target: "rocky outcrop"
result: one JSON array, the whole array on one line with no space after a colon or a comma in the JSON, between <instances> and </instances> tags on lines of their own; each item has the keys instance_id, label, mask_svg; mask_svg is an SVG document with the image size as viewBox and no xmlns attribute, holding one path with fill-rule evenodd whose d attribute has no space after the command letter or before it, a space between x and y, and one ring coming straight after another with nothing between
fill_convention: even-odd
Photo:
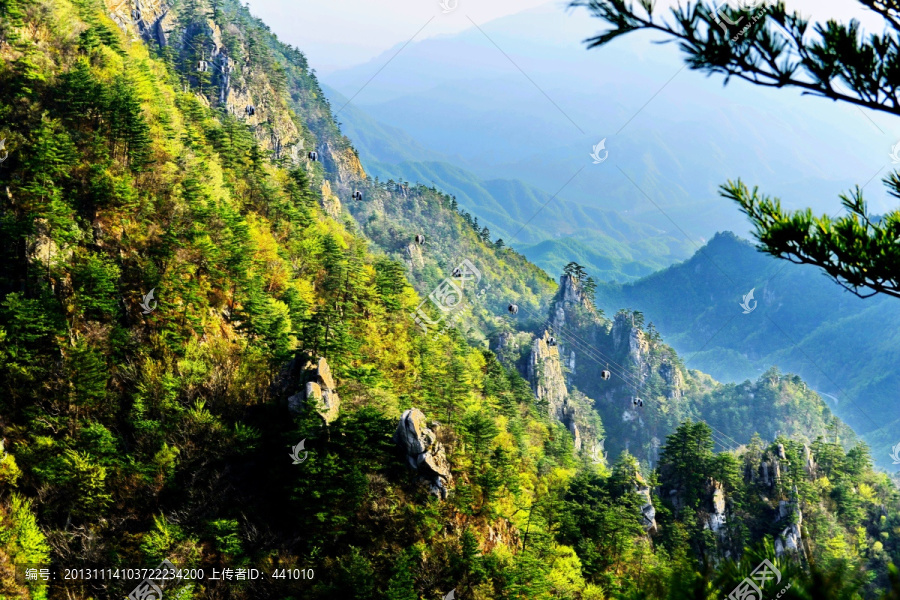
<instances>
[{"instance_id":1,"label":"rocky outcrop","mask_svg":"<svg viewBox=\"0 0 900 600\"><path fill-rule=\"evenodd\" d=\"M425 263L421 247L417 243L411 242L406 247L406 255L411 265L415 268L424 268Z\"/></svg>"},{"instance_id":2,"label":"rocky outcrop","mask_svg":"<svg viewBox=\"0 0 900 600\"><path fill-rule=\"evenodd\" d=\"M649 350L649 344L643 331L632 322L633 317L621 311L615 317L611 332L613 343L614 351L627 353L629 361L639 366L642 374L644 370L644 358Z\"/></svg>"},{"instance_id":3,"label":"rocky outcrop","mask_svg":"<svg viewBox=\"0 0 900 600\"><path fill-rule=\"evenodd\" d=\"M724 491L720 483L714 481L712 485L711 505L711 510L707 517L705 527L709 529L721 539L725 533L726 515L726 504Z\"/></svg>"},{"instance_id":4,"label":"rocky outcrop","mask_svg":"<svg viewBox=\"0 0 900 600\"><path fill-rule=\"evenodd\" d=\"M806 472L810 475L814 477L816 476L818 466L814 458L808 445L804 445L804 468Z\"/></svg>"},{"instance_id":5,"label":"rocky outcrop","mask_svg":"<svg viewBox=\"0 0 900 600\"><path fill-rule=\"evenodd\" d=\"M582 432L579 423L579 412L584 412L576 406L575 398L570 396L566 383L559 347L551 344L552 336L546 330L542 336L534 340L528 364L526 379L531 383L536 399L548 402L550 416L565 425L572 435L576 451L583 450ZM588 406L592 404L591 400L580 393L581 404ZM504 343L512 341L507 338Z\"/></svg>"},{"instance_id":6,"label":"rocky outcrop","mask_svg":"<svg viewBox=\"0 0 900 600\"><path fill-rule=\"evenodd\" d=\"M797 555L802 554L802 537L800 527L802 523L802 513L796 501L792 501L780 500L778 508L778 514L776 518L776 522L781 522L786 521L790 523L778 536L775 540L775 549L776 557L781 557L787 554L792 554Z\"/></svg>"},{"instance_id":7,"label":"rocky outcrop","mask_svg":"<svg viewBox=\"0 0 900 600\"><path fill-rule=\"evenodd\" d=\"M106 0L108 11L113 21L135 41L142 39L147 43L161 48L170 47L191 65L183 91L193 90L200 102L207 106L217 105L252 127L261 149L272 153L275 158L290 157L297 163L304 144L302 126L277 89L279 84L254 59L255 53L245 38L242 30L233 23L220 26L209 12L207 18L198 18L171 0ZM351 151L341 151L341 164L348 164L348 172L364 175L358 157ZM230 57L224 38L232 38L230 44L236 55ZM242 45L235 50L235 43Z\"/></svg>"},{"instance_id":8,"label":"rocky outcrop","mask_svg":"<svg viewBox=\"0 0 900 600\"><path fill-rule=\"evenodd\" d=\"M166 46L168 38L176 28L175 20L170 13L170 2L158 0L107 0L107 6L113 21L122 29L127 31L130 24L135 32L148 42L155 42L162 47Z\"/></svg>"},{"instance_id":9,"label":"rocky outcrop","mask_svg":"<svg viewBox=\"0 0 900 600\"><path fill-rule=\"evenodd\" d=\"M568 392L559 353L558 346L550 345L551 336L549 331L545 331L542 336L534 340L526 377L530 383L537 399L548 402L550 409L550 414L559 420L563 420Z\"/></svg>"},{"instance_id":10,"label":"rocky outcrop","mask_svg":"<svg viewBox=\"0 0 900 600\"><path fill-rule=\"evenodd\" d=\"M657 371L666 384L666 396L671 399L682 397L686 388L683 376L681 371L669 362L664 362L658 367Z\"/></svg>"},{"instance_id":11,"label":"rocky outcrop","mask_svg":"<svg viewBox=\"0 0 900 600\"><path fill-rule=\"evenodd\" d=\"M657 530L657 524L655 518L656 513L655 508L652 502L651 490L639 473L637 475L636 493L643 498L644 501L641 507L642 523L644 530L649 533L655 533Z\"/></svg>"},{"instance_id":12,"label":"rocky outcrop","mask_svg":"<svg viewBox=\"0 0 900 600\"><path fill-rule=\"evenodd\" d=\"M335 390L336 386L326 359L321 357L307 360L303 366L300 380L299 391L288 398L288 407L292 414L299 414L304 406L309 406L322 418L326 425L331 423L338 417L340 409L340 398Z\"/></svg>"},{"instance_id":13,"label":"rocky outcrop","mask_svg":"<svg viewBox=\"0 0 900 600\"><path fill-rule=\"evenodd\" d=\"M583 305L586 303L581 287L573 276L563 275L560 279L560 284L558 292L551 310L550 319L551 326L555 329L560 330L568 325L567 314L574 306Z\"/></svg>"},{"instance_id":14,"label":"rocky outcrop","mask_svg":"<svg viewBox=\"0 0 900 600\"><path fill-rule=\"evenodd\" d=\"M321 191L324 211L334 219L338 219L342 210L342 205L340 200L332 191L329 181L325 179L322 184Z\"/></svg>"},{"instance_id":15,"label":"rocky outcrop","mask_svg":"<svg viewBox=\"0 0 900 600\"><path fill-rule=\"evenodd\" d=\"M421 479L427 486L430 493L441 499L446 499L452 484L452 476L443 445L438 441L436 432L437 424L433 423L431 428L427 427L425 415L415 407L405 411L401 417L393 438L394 442L405 450L409 466L417 471Z\"/></svg>"}]
</instances>

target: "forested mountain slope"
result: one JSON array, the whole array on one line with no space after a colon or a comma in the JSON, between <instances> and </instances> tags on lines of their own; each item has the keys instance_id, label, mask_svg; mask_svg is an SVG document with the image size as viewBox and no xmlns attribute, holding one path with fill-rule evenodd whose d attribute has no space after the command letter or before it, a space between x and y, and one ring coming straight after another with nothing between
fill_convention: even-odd
<instances>
[{"instance_id":1,"label":"forested mountain slope","mask_svg":"<svg viewBox=\"0 0 900 600\"><path fill-rule=\"evenodd\" d=\"M889 565L899 554L900 498L885 476L873 472L865 447L844 445L846 430L797 379L771 374L757 385L759 408L744 414L747 390L727 388L678 366L678 357L638 321L607 320L591 307L579 272L557 288L541 270L484 235L437 190L367 180L349 140L341 135L301 52L281 44L237 2L124 3L0 0L0 121L8 155L0 167L0 426L0 584L2 596L60 599L125 597L139 582L119 576L24 580L24 567L101 569L152 567L167 559L180 568L203 568L207 577L175 580L164 587L166 598L370 599L465 598L718 598L732 589L767 555L792 585L783 598L879 597L889 588ZM645 381L647 428L599 416L628 392L616 379L597 384L577 351L571 378L571 332L619 352L617 379ZM443 326L451 284L463 287L469 327L423 328L411 317L425 300L425 316ZM713 452L717 433L703 423L677 422L698 414L728 435L764 434L736 452ZM260 569L260 579L211 579L212 569ZM603 439L635 449L641 455L597 456ZM776 438L764 425L774 415L794 439ZM521 308L514 322L505 309L511 295ZM650 433L666 440L649 454ZM499 340L520 339L524 353ZM500 356L476 343L491 340Z\"/></svg>"}]
</instances>

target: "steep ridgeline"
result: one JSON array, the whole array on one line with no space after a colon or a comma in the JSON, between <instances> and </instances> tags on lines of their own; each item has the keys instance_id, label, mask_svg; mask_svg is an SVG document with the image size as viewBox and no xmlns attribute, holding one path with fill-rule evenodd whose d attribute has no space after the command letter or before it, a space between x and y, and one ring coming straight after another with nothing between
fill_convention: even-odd
<instances>
[{"instance_id":1,"label":"steep ridgeline","mask_svg":"<svg viewBox=\"0 0 900 600\"><path fill-rule=\"evenodd\" d=\"M490 329L489 315L503 313L510 296L543 312L554 291L554 283L544 272L496 239L470 215L460 213L455 200L433 188L407 182L381 181L367 177L350 140L339 131L331 106L302 53L279 42L262 22L250 16L241 6L228 2L156 2L136 4L109 0L114 21L142 39L178 73L183 90L190 90L203 104L232 117L251 130L260 151L280 165L300 165L321 197L322 207L330 217L354 229L358 226L375 247L407 267L407 274L418 292L425 297L466 258L473 264L484 281L485 295L478 303L467 302L463 324L478 337ZM221 134L229 145L235 145L228 127ZM416 244L416 235L424 235L424 244Z\"/></svg>"},{"instance_id":2,"label":"steep ridgeline","mask_svg":"<svg viewBox=\"0 0 900 600\"><path fill-rule=\"evenodd\" d=\"M690 259L626 285L601 283L596 292L598 306L612 311L626 305L650 315L667 341L684 356L691 356L691 365L722 381L742 381L756 378L774 363L800 376L823 395L835 412L867 441L879 466L893 471L892 447L900 441L900 413L896 406L900 381L896 366L900 342L892 332L900 331L900 302L887 296L860 299L841 288L815 268L787 263L757 251L753 244L726 231L715 236ZM740 301L752 289L755 297L748 302L754 311L741 315Z\"/></svg>"},{"instance_id":3,"label":"steep ridgeline","mask_svg":"<svg viewBox=\"0 0 900 600\"><path fill-rule=\"evenodd\" d=\"M703 420L710 425L719 448L730 449L749 442L755 432L770 440L782 435L809 443L833 428L850 445L856 440L850 428L836 420L822 400L797 377L770 370L753 383L721 385L703 373L686 369L680 356L663 341L651 322L645 326L642 313L619 311L611 321L585 295L582 282L573 275L564 275L546 318L536 334L515 333L508 318L493 341L498 354L505 363L516 367L531 383L538 397L547 397L555 416L573 430L566 403L567 385L583 392L575 397L588 396L587 403L601 416L605 431L604 448L614 456L627 449L649 468L657 466L660 442L685 420ZM556 345L548 348L546 341L553 336ZM609 370L609 380L603 378L603 370ZM526 311L524 318L539 319Z\"/></svg>"},{"instance_id":4,"label":"steep ridgeline","mask_svg":"<svg viewBox=\"0 0 900 600\"><path fill-rule=\"evenodd\" d=\"M460 214L456 201L451 197L425 185L389 181L370 180L357 182L364 199L345 206L346 210L358 223L362 233L380 250L406 266L409 279L420 294L431 299L432 304L445 306L455 301L452 297L443 303L437 296L429 296L462 265L472 284L486 291L477 300L467 294L459 313L458 328L469 332L474 339L482 339L494 331L496 317L506 314L508 305L512 300L538 314L546 310L555 290L554 282L540 269L499 240L492 240L487 229L479 226L476 218L466 213Z\"/></svg>"}]
</instances>

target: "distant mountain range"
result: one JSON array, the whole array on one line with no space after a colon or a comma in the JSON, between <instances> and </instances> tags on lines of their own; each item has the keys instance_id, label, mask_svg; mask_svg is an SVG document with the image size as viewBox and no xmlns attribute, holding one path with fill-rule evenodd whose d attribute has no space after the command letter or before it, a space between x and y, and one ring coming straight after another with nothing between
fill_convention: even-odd
<instances>
[{"instance_id":1,"label":"distant mountain range","mask_svg":"<svg viewBox=\"0 0 900 600\"><path fill-rule=\"evenodd\" d=\"M551 5L485 23L457 35L428 39L391 49L370 62L324 76L324 83L354 101L337 115L364 155L388 165L367 165L374 173L407 173L403 162L447 161L483 180L514 179L551 195L562 189L558 199L617 214L622 218L653 227L657 236L700 242L725 229L748 236L748 224L735 205L720 198L717 189L729 179L740 178L781 199L787 207L813 207L817 212L839 212L839 193L863 184L872 209L879 212L894 204L876 178L890 163L888 153L896 141L881 115L865 115L855 108L782 90L763 89L739 82L722 87L720 78L706 78L685 68L674 48L657 49L644 34L624 38L603 49L587 51L581 41L597 32L603 25L582 11L564 12ZM590 149L605 138L610 160L592 165ZM544 237L576 235L564 227ZM648 260L641 252L634 253L636 262ZM429 175L421 166L408 172ZM660 259L678 259L677 251ZM637 241L630 230L623 237Z\"/></svg>"},{"instance_id":2,"label":"distant mountain range","mask_svg":"<svg viewBox=\"0 0 900 600\"><path fill-rule=\"evenodd\" d=\"M627 285L603 284L597 288L597 304L609 313L624 307L642 311L666 339L685 358L688 367L709 373L718 380L736 382L756 378L772 365L800 375L872 446L875 462L892 470L888 449L900 441L900 373L900 301L884 296L861 299L845 291L814 267L795 265L758 252L753 245L729 232L718 234L690 259ZM741 305L742 298L752 290L754 298L745 305L752 310L747 315Z\"/></svg>"},{"instance_id":3,"label":"distant mountain range","mask_svg":"<svg viewBox=\"0 0 900 600\"><path fill-rule=\"evenodd\" d=\"M343 131L354 140L367 173L382 180L402 180L432 185L456 197L460 205L491 230L493 239L501 238L549 273L558 274L569 261L576 260L601 279L609 281L627 281L649 274L689 255L693 247L679 234L668 233L652 225L641 223L621 213L556 197L519 179L484 179L467 169L452 163L453 159L422 146L401 129L381 123L353 105L347 105L341 113ZM346 99L335 90L324 88L334 107L346 105Z\"/></svg>"}]
</instances>

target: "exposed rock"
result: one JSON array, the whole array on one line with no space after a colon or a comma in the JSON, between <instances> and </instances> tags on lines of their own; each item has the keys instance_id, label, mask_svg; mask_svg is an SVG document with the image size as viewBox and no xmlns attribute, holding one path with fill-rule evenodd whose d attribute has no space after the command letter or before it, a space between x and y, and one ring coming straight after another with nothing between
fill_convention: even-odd
<instances>
[{"instance_id":1,"label":"exposed rock","mask_svg":"<svg viewBox=\"0 0 900 600\"><path fill-rule=\"evenodd\" d=\"M292 414L298 414L307 403L319 414L326 424L330 424L337 418L340 408L340 399L335 389L335 384L330 369L325 358L320 358L309 360L303 365L300 385L302 389L288 398L288 407Z\"/></svg>"},{"instance_id":2,"label":"exposed rock","mask_svg":"<svg viewBox=\"0 0 900 600\"><path fill-rule=\"evenodd\" d=\"M802 513L796 502L783 501L779 501L778 515L775 522L785 519L789 519L793 522L784 529L775 540L775 547L776 557L780 557L787 553L798 554L802 552L802 539L800 526L802 523Z\"/></svg>"},{"instance_id":3,"label":"exposed rock","mask_svg":"<svg viewBox=\"0 0 900 600\"><path fill-rule=\"evenodd\" d=\"M409 466L418 472L423 481L428 485L429 492L443 500L447 497L452 481L449 463L446 458L443 446L437 439L435 431L427 426L425 416L419 409L411 408L403 413L393 438L394 442L405 449Z\"/></svg>"},{"instance_id":4,"label":"exposed rock","mask_svg":"<svg viewBox=\"0 0 900 600\"><path fill-rule=\"evenodd\" d=\"M628 315L624 313L618 313L615 317L611 332L613 339L614 348L617 351L627 348L627 352L631 361L641 367L641 372L643 372L644 357L649 350L649 345L643 332L632 323L632 318Z\"/></svg>"},{"instance_id":5,"label":"exposed rock","mask_svg":"<svg viewBox=\"0 0 900 600\"><path fill-rule=\"evenodd\" d=\"M712 506L712 510L707 519L707 526L710 530L721 538L725 534L726 515L725 510L726 506L724 490L719 482L713 482L713 491L711 500Z\"/></svg>"},{"instance_id":6,"label":"exposed rock","mask_svg":"<svg viewBox=\"0 0 900 600\"><path fill-rule=\"evenodd\" d=\"M499 334L497 339L496 348L497 351L501 351L508 348L512 349L516 349L518 346L515 335L511 332L504 331Z\"/></svg>"},{"instance_id":7,"label":"exposed rock","mask_svg":"<svg viewBox=\"0 0 900 600\"><path fill-rule=\"evenodd\" d=\"M323 207L326 213L334 219L338 219L342 210L342 205L340 200L332 191L329 181L327 179L323 180L321 191L323 202Z\"/></svg>"},{"instance_id":8,"label":"exposed rock","mask_svg":"<svg viewBox=\"0 0 900 600\"><path fill-rule=\"evenodd\" d=\"M563 415L563 408L568 392L557 346L549 346L550 334L546 330L541 337L534 340L526 377L531 384L536 397L540 400L546 400L550 406L550 414L560 420Z\"/></svg>"},{"instance_id":9,"label":"exposed rock","mask_svg":"<svg viewBox=\"0 0 900 600\"><path fill-rule=\"evenodd\" d=\"M775 541L775 553L777 558L781 557L786 553L800 553L801 536L798 525L792 525L784 530Z\"/></svg>"},{"instance_id":10,"label":"exposed rock","mask_svg":"<svg viewBox=\"0 0 900 600\"><path fill-rule=\"evenodd\" d=\"M525 376L530 383L537 399L547 402L549 415L566 426L572 435L576 452L580 452L585 449L584 440L592 440L597 438L597 429L588 416L594 401L577 390L568 391L559 345L550 345L551 336L548 330L540 337L533 340L531 352L528 361ZM498 340L498 352L500 356L514 355L513 347L519 344L516 334L501 334Z\"/></svg>"},{"instance_id":11,"label":"exposed rock","mask_svg":"<svg viewBox=\"0 0 900 600\"><path fill-rule=\"evenodd\" d=\"M645 500L641 507L641 511L643 520L642 524L645 531L649 533L654 533L657 529L657 524L655 518L656 511L652 502L652 498L649 487L639 473L636 474L637 482L635 492Z\"/></svg>"},{"instance_id":12,"label":"exposed rock","mask_svg":"<svg viewBox=\"0 0 900 600\"><path fill-rule=\"evenodd\" d=\"M406 253L411 264L415 267L420 268L424 268L424 257L421 248L418 244L412 242L406 246Z\"/></svg>"},{"instance_id":13,"label":"exposed rock","mask_svg":"<svg viewBox=\"0 0 900 600\"><path fill-rule=\"evenodd\" d=\"M32 265L49 272L49 266L53 261L59 257L60 251L58 246L50 235L50 226L48 221L42 218L38 218L33 221L34 233L27 249L29 261ZM69 250L63 253L64 258L70 256L73 252Z\"/></svg>"},{"instance_id":14,"label":"exposed rock","mask_svg":"<svg viewBox=\"0 0 900 600\"><path fill-rule=\"evenodd\" d=\"M683 396L685 385L681 371L676 368L671 364L667 362L663 362L658 368L658 372L667 385L666 393L667 397L671 399Z\"/></svg>"},{"instance_id":15,"label":"exposed rock","mask_svg":"<svg viewBox=\"0 0 900 600\"><path fill-rule=\"evenodd\" d=\"M814 458L808 445L804 445L804 467L807 473L815 477L817 470L817 464Z\"/></svg>"}]
</instances>

